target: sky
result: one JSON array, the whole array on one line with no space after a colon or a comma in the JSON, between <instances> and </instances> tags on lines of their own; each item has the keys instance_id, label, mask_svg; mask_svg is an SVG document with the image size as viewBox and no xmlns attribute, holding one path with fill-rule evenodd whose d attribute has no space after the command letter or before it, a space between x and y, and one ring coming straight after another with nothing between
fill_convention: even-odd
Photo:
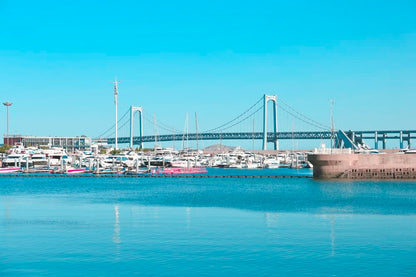
<instances>
[{"instance_id":1,"label":"sky","mask_svg":"<svg viewBox=\"0 0 416 277\"><path fill-rule=\"evenodd\" d=\"M275 95L303 114L325 125L330 125L330 99L334 100L333 114L335 127L344 130L415 129L416 77L416 1L171 1L16 1L0 0L0 83L0 102L10 101L10 134L46 136L97 136L114 124L114 105L112 80L119 79L119 117L131 106L142 106L148 118L183 131L187 112L189 117L189 132L195 131L194 116L197 112L199 130L214 128L232 119L247 109L265 94ZM279 131L313 129L279 110ZM0 114L0 132L6 134L6 109L3 105ZM145 121L145 134L164 133ZM251 131L254 122L248 121L238 129ZM261 129L261 114L255 122L257 132Z\"/></svg>"}]
</instances>

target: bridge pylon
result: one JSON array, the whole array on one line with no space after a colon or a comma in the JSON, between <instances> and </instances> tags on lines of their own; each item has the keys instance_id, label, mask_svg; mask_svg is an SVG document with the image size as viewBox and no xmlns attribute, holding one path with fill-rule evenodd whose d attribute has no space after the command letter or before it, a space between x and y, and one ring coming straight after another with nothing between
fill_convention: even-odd
<instances>
[{"instance_id":1,"label":"bridge pylon","mask_svg":"<svg viewBox=\"0 0 416 277\"><path fill-rule=\"evenodd\" d=\"M264 97L264 101L263 128L263 150L267 150L267 105L269 101L272 101L274 105L273 106L273 118L274 122L273 127L275 136L278 131L277 110L277 96L275 95L266 95L265 93ZM279 149L279 146L277 138L275 138L274 143L274 149L277 150Z\"/></svg>"},{"instance_id":2,"label":"bridge pylon","mask_svg":"<svg viewBox=\"0 0 416 277\"><path fill-rule=\"evenodd\" d=\"M136 107L132 106L130 108L130 148L133 149L133 130L134 116L134 112L137 111L139 112L139 123L140 127L139 132L140 144L140 148L143 149L143 138L142 140L143 134L143 109L140 105L140 107Z\"/></svg>"}]
</instances>

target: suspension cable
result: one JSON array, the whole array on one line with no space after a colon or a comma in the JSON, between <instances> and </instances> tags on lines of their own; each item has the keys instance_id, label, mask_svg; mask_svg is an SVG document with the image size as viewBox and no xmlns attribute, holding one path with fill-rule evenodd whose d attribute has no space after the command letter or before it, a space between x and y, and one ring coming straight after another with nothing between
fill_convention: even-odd
<instances>
[{"instance_id":1,"label":"suspension cable","mask_svg":"<svg viewBox=\"0 0 416 277\"><path fill-rule=\"evenodd\" d=\"M175 131L174 132L175 128L172 128L170 129L160 125L159 123L156 123L156 127L157 127L168 132L171 132L177 134L181 134L179 133ZM145 119L149 124L153 125L155 124L153 120L151 120L147 117L144 117L144 121Z\"/></svg>"},{"instance_id":2,"label":"suspension cable","mask_svg":"<svg viewBox=\"0 0 416 277\"><path fill-rule=\"evenodd\" d=\"M124 123L119 126L118 127L118 131L122 131L121 129L127 125L127 124L131 122L128 120L127 119ZM105 137L108 138L115 135L115 131L114 130Z\"/></svg>"},{"instance_id":3,"label":"suspension cable","mask_svg":"<svg viewBox=\"0 0 416 277\"><path fill-rule=\"evenodd\" d=\"M263 108L262 106L260 107L252 113L250 114L246 117L230 126L226 128L220 130L222 131L227 130L237 125L246 120L254 115Z\"/></svg>"},{"instance_id":4,"label":"suspension cable","mask_svg":"<svg viewBox=\"0 0 416 277\"><path fill-rule=\"evenodd\" d=\"M289 114L301 121L308 124L318 128L322 130L330 130L327 127L318 123L318 124L313 123L306 120L297 115L280 105L279 106L280 108L285 111Z\"/></svg>"},{"instance_id":5,"label":"suspension cable","mask_svg":"<svg viewBox=\"0 0 416 277\"><path fill-rule=\"evenodd\" d=\"M115 124L114 124L104 132L98 136L96 137L100 138L102 137L112 129L115 127ZM123 115L120 119L118 119L117 123L120 123L128 113L130 110L129 108Z\"/></svg>"},{"instance_id":6,"label":"suspension cable","mask_svg":"<svg viewBox=\"0 0 416 277\"><path fill-rule=\"evenodd\" d=\"M247 113L251 110L261 101L262 101L263 97L261 97L257 102L245 111L233 119L225 123L218 127L209 130L203 131L207 133L209 132L213 132L220 129L223 130L224 128L222 127L228 126L226 125L230 124L238 119ZM227 129L231 128L229 127L225 128ZM233 125L230 127L234 126L236 125Z\"/></svg>"},{"instance_id":7,"label":"suspension cable","mask_svg":"<svg viewBox=\"0 0 416 277\"><path fill-rule=\"evenodd\" d=\"M296 110L295 109L280 98L279 97L278 106L279 106L290 114L294 116L292 113L290 113L284 108L280 105L279 104L281 103L288 107L287 108L291 110L299 116L305 119L305 120L302 120L303 121L307 123L316 127L318 127L315 125L319 125L321 129L329 129L331 128L327 126L316 121L301 113ZM296 118L300 119L299 117L295 116ZM305 121L306 120L309 121L310 121L310 123Z\"/></svg>"},{"instance_id":8,"label":"suspension cable","mask_svg":"<svg viewBox=\"0 0 416 277\"><path fill-rule=\"evenodd\" d=\"M166 131L171 132L174 130L175 130L175 128L169 125L162 122L159 122L159 120L156 124L157 127ZM143 115L144 119L153 125L154 125L153 119L149 119L146 115ZM177 132L175 133L179 134L181 133Z\"/></svg>"}]
</instances>

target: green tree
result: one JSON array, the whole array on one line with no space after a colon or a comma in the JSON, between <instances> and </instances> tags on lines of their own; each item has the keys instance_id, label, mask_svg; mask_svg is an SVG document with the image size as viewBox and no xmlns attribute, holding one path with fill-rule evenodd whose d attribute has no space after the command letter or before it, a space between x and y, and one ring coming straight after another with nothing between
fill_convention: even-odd
<instances>
[{"instance_id":1,"label":"green tree","mask_svg":"<svg viewBox=\"0 0 416 277\"><path fill-rule=\"evenodd\" d=\"M113 150L109 153L112 155L115 155L121 153L121 150L119 149L117 150Z\"/></svg>"},{"instance_id":2,"label":"green tree","mask_svg":"<svg viewBox=\"0 0 416 277\"><path fill-rule=\"evenodd\" d=\"M4 145L0 147L0 153L6 153L6 151L10 149L12 146L10 145Z\"/></svg>"}]
</instances>

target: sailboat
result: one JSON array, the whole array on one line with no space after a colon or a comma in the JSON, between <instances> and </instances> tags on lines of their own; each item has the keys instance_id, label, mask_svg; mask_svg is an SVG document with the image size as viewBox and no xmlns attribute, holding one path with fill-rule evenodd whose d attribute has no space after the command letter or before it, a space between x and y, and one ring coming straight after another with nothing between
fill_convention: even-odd
<instances>
[{"instance_id":1,"label":"sailboat","mask_svg":"<svg viewBox=\"0 0 416 277\"><path fill-rule=\"evenodd\" d=\"M161 168L157 169L153 169L151 172L152 175L179 175L194 174L198 174L207 173L207 169L203 167L196 167L196 160L192 161L187 156L186 160L176 161L172 161L172 165L174 166L177 161L177 163L178 167L166 167ZM185 129L182 140L183 148L188 150L189 150L188 143L189 138L188 121L188 115L187 113L185 125ZM186 137L186 149L185 147L185 136ZM192 165L191 163L193 163L193 167ZM186 167L185 165L186 162Z\"/></svg>"}]
</instances>

